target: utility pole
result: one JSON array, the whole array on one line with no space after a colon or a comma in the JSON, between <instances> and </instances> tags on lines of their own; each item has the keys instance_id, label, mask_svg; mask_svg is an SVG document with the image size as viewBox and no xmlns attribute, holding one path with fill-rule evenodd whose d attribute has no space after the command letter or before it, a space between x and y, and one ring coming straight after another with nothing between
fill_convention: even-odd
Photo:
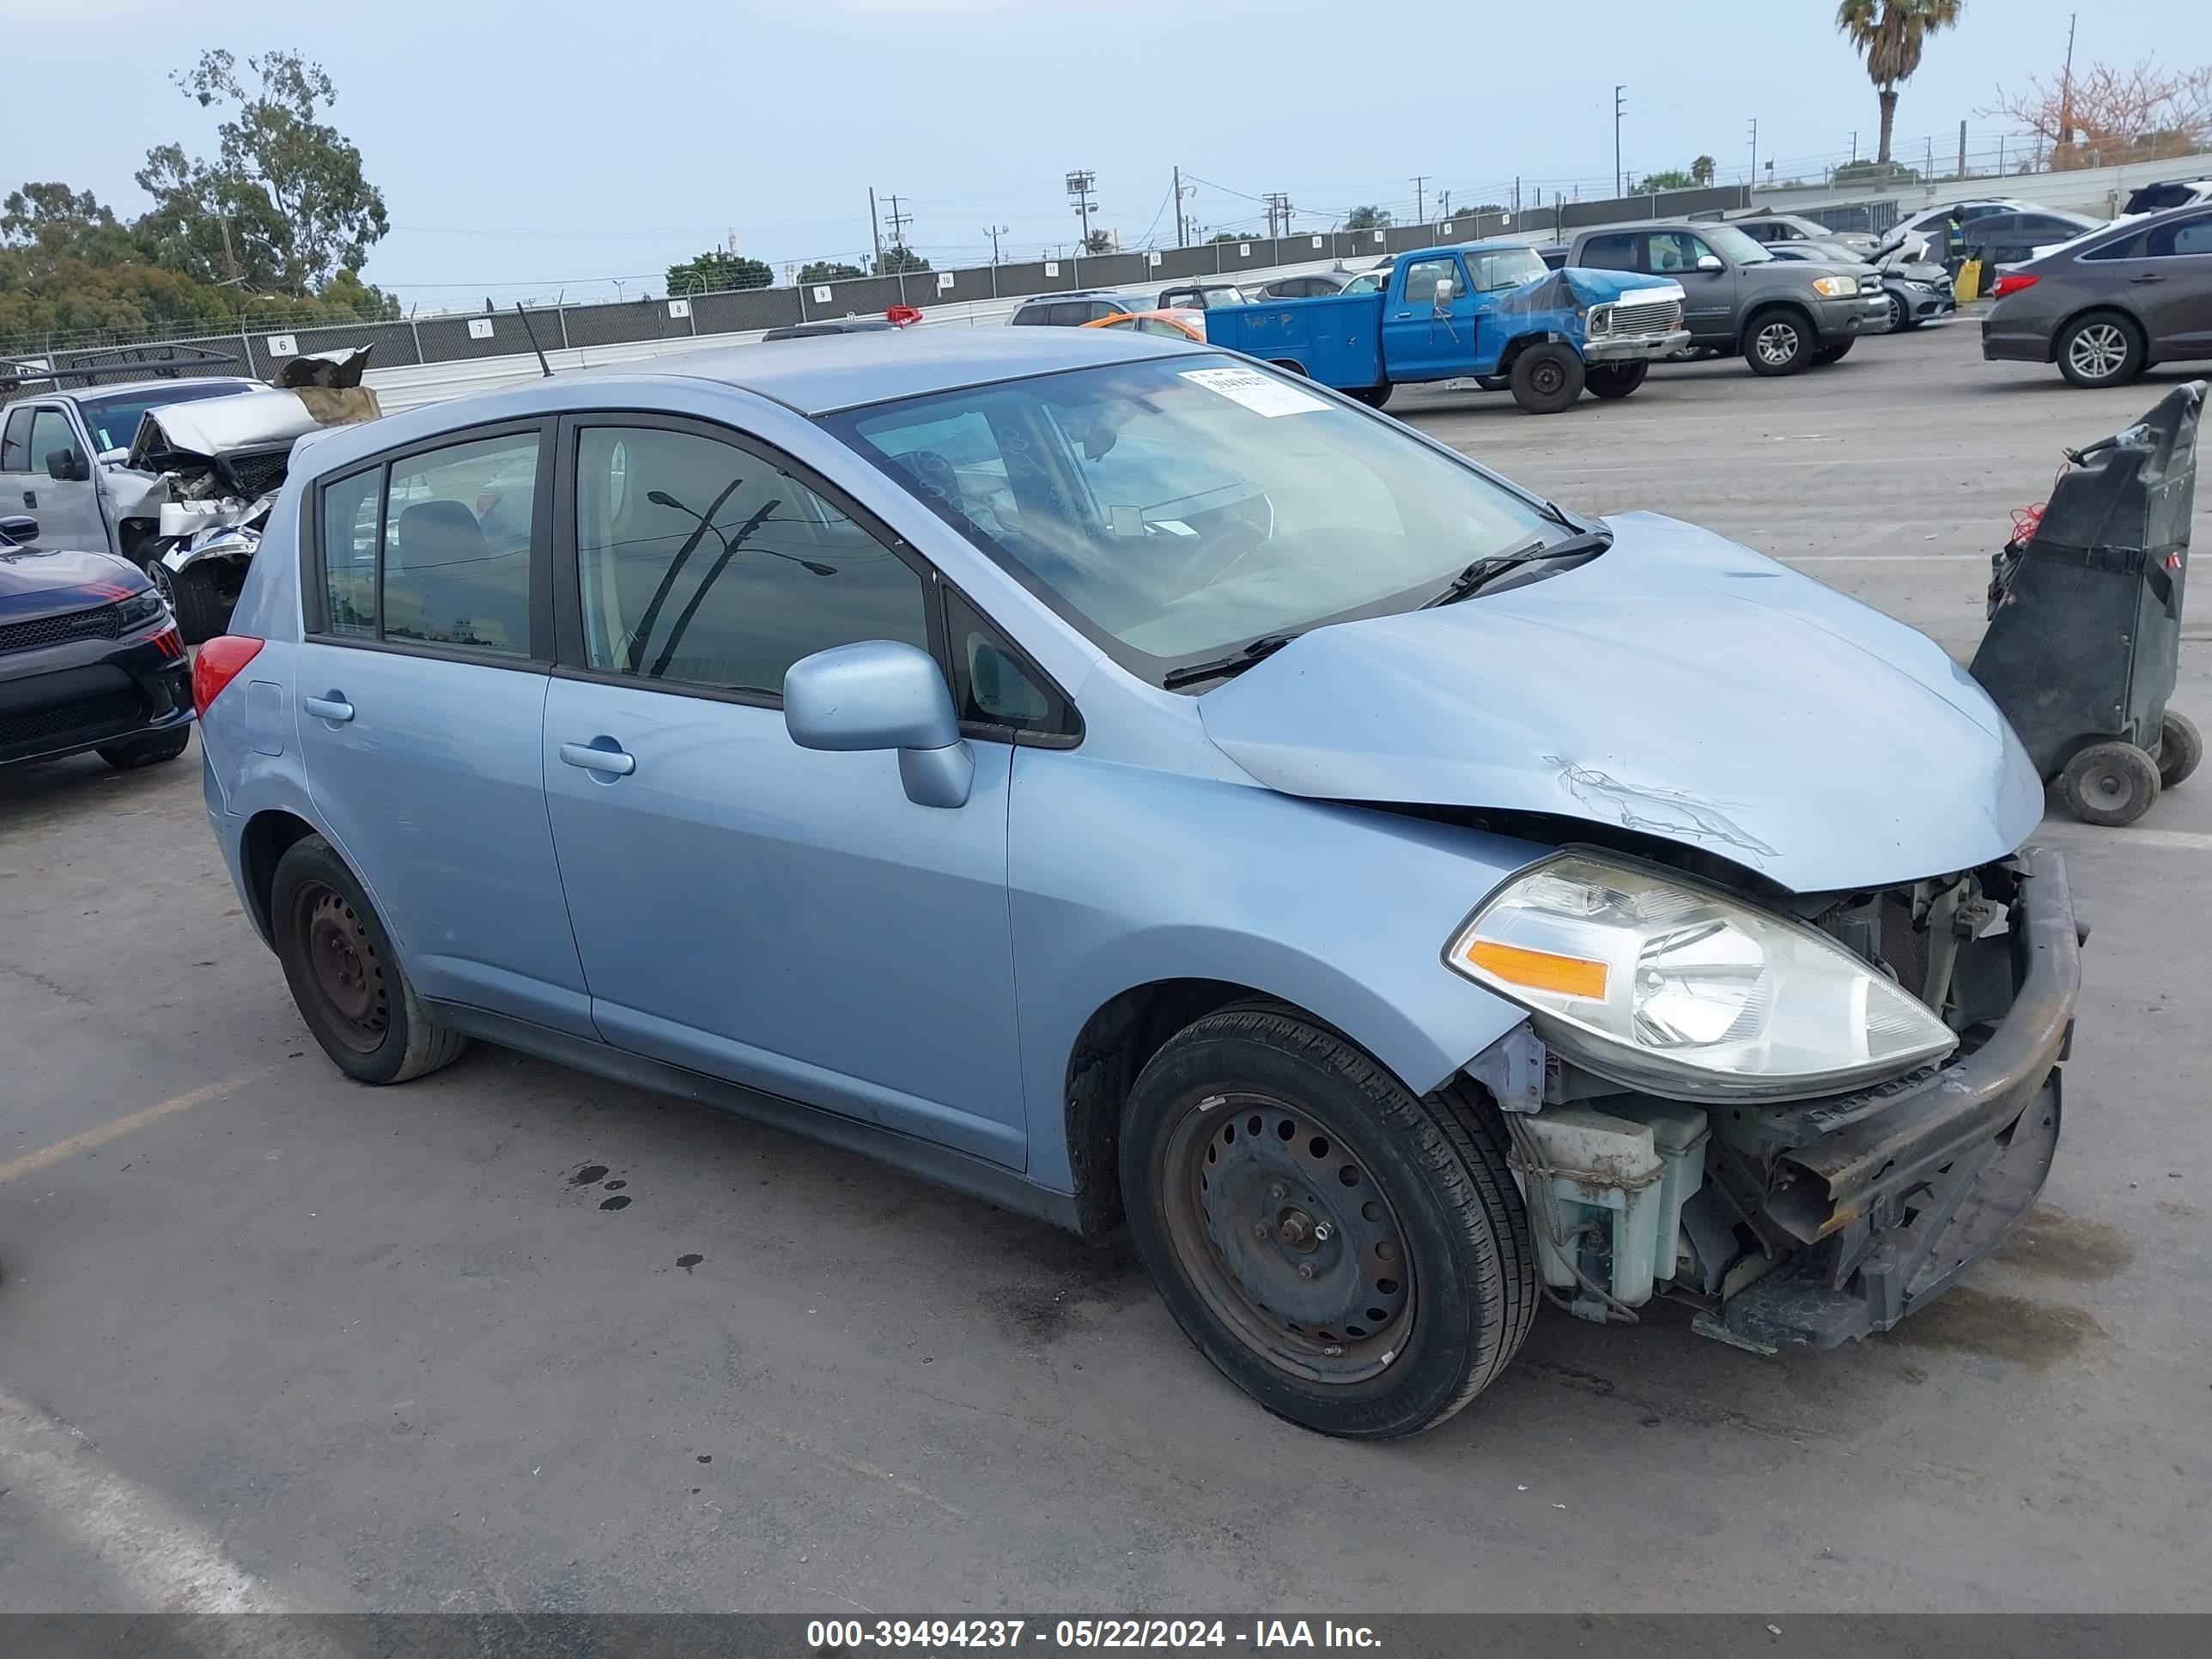
<instances>
[{"instance_id":1,"label":"utility pole","mask_svg":"<svg viewBox=\"0 0 2212 1659\"><path fill-rule=\"evenodd\" d=\"M888 216L891 227L892 246L896 249L903 251L907 246L904 228L912 222L913 216L902 210L901 204L902 198L895 193L887 198L890 205Z\"/></svg>"},{"instance_id":2,"label":"utility pole","mask_svg":"<svg viewBox=\"0 0 2212 1659\"><path fill-rule=\"evenodd\" d=\"M1622 194L1620 128L1625 106L1624 100L1625 84L1616 84L1614 89L1614 138L1616 184L1615 194L1616 199Z\"/></svg>"},{"instance_id":3,"label":"utility pole","mask_svg":"<svg viewBox=\"0 0 2212 1659\"><path fill-rule=\"evenodd\" d=\"M1187 246L1185 223L1183 188L1181 184L1179 164L1172 168L1172 187L1176 220L1176 246Z\"/></svg>"},{"instance_id":4,"label":"utility pole","mask_svg":"<svg viewBox=\"0 0 2212 1659\"><path fill-rule=\"evenodd\" d=\"M1439 220L1448 220L1450 216L1450 191L1447 189L1438 192L1439 198L1438 215Z\"/></svg>"},{"instance_id":5,"label":"utility pole","mask_svg":"<svg viewBox=\"0 0 2212 1659\"><path fill-rule=\"evenodd\" d=\"M2061 106L2058 141L2059 145L2070 145L2073 141L2071 121L2071 90L2070 70L2078 14L2069 13L2068 43L2062 76Z\"/></svg>"},{"instance_id":6,"label":"utility pole","mask_svg":"<svg viewBox=\"0 0 2212 1659\"><path fill-rule=\"evenodd\" d=\"M1966 151L1967 139L1966 121L1962 118L1960 124L1957 178L1962 181L1966 176Z\"/></svg>"},{"instance_id":7,"label":"utility pole","mask_svg":"<svg viewBox=\"0 0 2212 1659\"><path fill-rule=\"evenodd\" d=\"M1010 227L1004 224L986 226L986 232L991 238L993 249L992 264L994 266L1000 262L1000 238L1009 232Z\"/></svg>"},{"instance_id":8,"label":"utility pole","mask_svg":"<svg viewBox=\"0 0 2212 1659\"><path fill-rule=\"evenodd\" d=\"M1073 200L1081 226L1081 246L1087 252L1090 234L1089 218L1092 205L1090 198L1095 185L1095 173L1089 171L1069 171L1066 176L1066 193Z\"/></svg>"},{"instance_id":9,"label":"utility pole","mask_svg":"<svg viewBox=\"0 0 2212 1659\"><path fill-rule=\"evenodd\" d=\"M1271 240L1289 234L1293 210L1286 192L1269 192L1262 199L1267 213L1268 235Z\"/></svg>"},{"instance_id":10,"label":"utility pole","mask_svg":"<svg viewBox=\"0 0 2212 1659\"><path fill-rule=\"evenodd\" d=\"M872 186L868 191L870 207L872 234L874 246L876 267L880 267L883 256L883 246L879 224L878 219L876 194Z\"/></svg>"},{"instance_id":11,"label":"utility pole","mask_svg":"<svg viewBox=\"0 0 2212 1659\"><path fill-rule=\"evenodd\" d=\"M1758 171L1758 118L1751 118L1749 124L1751 157L1751 169L1747 189L1756 187Z\"/></svg>"},{"instance_id":12,"label":"utility pole","mask_svg":"<svg viewBox=\"0 0 2212 1659\"><path fill-rule=\"evenodd\" d=\"M1411 180L1416 186L1416 222L1425 224L1425 188L1426 181L1432 175L1414 175Z\"/></svg>"}]
</instances>

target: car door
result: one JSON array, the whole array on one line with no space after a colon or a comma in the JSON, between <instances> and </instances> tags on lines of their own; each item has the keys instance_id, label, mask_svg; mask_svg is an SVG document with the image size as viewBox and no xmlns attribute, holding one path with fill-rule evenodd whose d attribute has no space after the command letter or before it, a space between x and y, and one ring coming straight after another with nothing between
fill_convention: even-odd
<instances>
[{"instance_id":1,"label":"car door","mask_svg":"<svg viewBox=\"0 0 2212 1659\"><path fill-rule=\"evenodd\" d=\"M1732 342L1737 315L1737 271L1699 237L1685 230L1655 230L1645 234L1640 270L1648 274L1664 276L1678 283L1685 291L1685 325L1699 343Z\"/></svg>"},{"instance_id":2,"label":"car door","mask_svg":"<svg viewBox=\"0 0 2212 1659\"><path fill-rule=\"evenodd\" d=\"M547 815L542 761L544 712L551 657L550 422L522 422L473 428L410 447L316 485L303 519L303 641L291 691L310 793L327 834L374 897L422 995L491 1010L584 1037L593 1035L581 967L566 912Z\"/></svg>"},{"instance_id":3,"label":"car door","mask_svg":"<svg viewBox=\"0 0 2212 1659\"><path fill-rule=\"evenodd\" d=\"M1476 300L1462 264L1455 255L1439 254L1407 261L1385 301L1382 340L1387 376L1394 381L1417 381L1473 372L1476 358ZM1451 289L1438 299L1439 284L1448 281Z\"/></svg>"},{"instance_id":4,"label":"car door","mask_svg":"<svg viewBox=\"0 0 2212 1659\"><path fill-rule=\"evenodd\" d=\"M12 408L0 431L1 511L33 515L40 524L39 547L105 550L110 548L106 526L100 507L90 452L66 407L58 404L36 404ZM50 457L61 456L64 471L76 476L56 477L50 470Z\"/></svg>"},{"instance_id":5,"label":"car door","mask_svg":"<svg viewBox=\"0 0 2212 1659\"><path fill-rule=\"evenodd\" d=\"M2212 211L2182 218L2152 228L2145 238L2146 258L2128 263L2128 290L2148 328L2153 360L2212 358Z\"/></svg>"},{"instance_id":6,"label":"car door","mask_svg":"<svg viewBox=\"0 0 2212 1659\"><path fill-rule=\"evenodd\" d=\"M903 791L896 753L806 750L788 737L781 708L784 670L799 659L837 645L885 638L939 652L932 577L890 537L775 452L725 428L632 414L565 422L558 592L562 659L546 708L544 769L554 836L599 1031L615 1046L1018 1167L1025 1161L1006 882L1009 748L977 742L973 792L957 809L917 805ZM908 465L957 491L963 451L917 451Z\"/></svg>"}]
</instances>

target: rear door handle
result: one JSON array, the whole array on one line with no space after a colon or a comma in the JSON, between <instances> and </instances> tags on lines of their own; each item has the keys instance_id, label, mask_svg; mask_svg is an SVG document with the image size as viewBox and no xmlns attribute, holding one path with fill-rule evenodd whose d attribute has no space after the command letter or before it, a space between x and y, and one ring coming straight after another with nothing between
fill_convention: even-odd
<instances>
[{"instance_id":1,"label":"rear door handle","mask_svg":"<svg viewBox=\"0 0 2212 1659\"><path fill-rule=\"evenodd\" d=\"M305 711L313 717L337 723L350 722L355 717L355 709L340 691L334 690L324 696L308 696L302 700Z\"/></svg>"},{"instance_id":2,"label":"rear door handle","mask_svg":"<svg viewBox=\"0 0 2212 1659\"><path fill-rule=\"evenodd\" d=\"M559 757L564 763L588 770L624 777L635 770L635 757L617 747L602 747L584 744L563 743L559 747Z\"/></svg>"},{"instance_id":3,"label":"rear door handle","mask_svg":"<svg viewBox=\"0 0 2212 1659\"><path fill-rule=\"evenodd\" d=\"M35 490L27 489L22 492L21 497L24 507L35 508L37 504Z\"/></svg>"}]
</instances>

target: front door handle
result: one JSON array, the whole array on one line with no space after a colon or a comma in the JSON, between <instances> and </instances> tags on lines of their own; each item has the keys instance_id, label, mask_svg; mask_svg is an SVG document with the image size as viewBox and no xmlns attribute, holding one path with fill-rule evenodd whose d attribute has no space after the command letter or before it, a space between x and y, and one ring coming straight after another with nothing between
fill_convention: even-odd
<instances>
[{"instance_id":1,"label":"front door handle","mask_svg":"<svg viewBox=\"0 0 2212 1659\"><path fill-rule=\"evenodd\" d=\"M2151 284L2163 282L2166 278L2162 273L2142 273L2130 278L2132 284Z\"/></svg>"},{"instance_id":2,"label":"front door handle","mask_svg":"<svg viewBox=\"0 0 2212 1659\"><path fill-rule=\"evenodd\" d=\"M303 707L307 714L315 718L336 723L350 722L355 717L355 709L340 691L334 690L322 696L309 696L303 699Z\"/></svg>"},{"instance_id":3,"label":"front door handle","mask_svg":"<svg viewBox=\"0 0 2212 1659\"><path fill-rule=\"evenodd\" d=\"M604 747L586 744L562 743L559 749L559 757L563 763L584 769L621 776L629 775L635 770L635 757L617 747Z\"/></svg>"},{"instance_id":4,"label":"front door handle","mask_svg":"<svg viewBox=\"0 0 2212 1659\"><path fill-rule=\"evenodd\" d=\"M37 505L35 490L25 489L22 493L21 498L24 507L35 508Z\"/></svg>"}]
</instances>

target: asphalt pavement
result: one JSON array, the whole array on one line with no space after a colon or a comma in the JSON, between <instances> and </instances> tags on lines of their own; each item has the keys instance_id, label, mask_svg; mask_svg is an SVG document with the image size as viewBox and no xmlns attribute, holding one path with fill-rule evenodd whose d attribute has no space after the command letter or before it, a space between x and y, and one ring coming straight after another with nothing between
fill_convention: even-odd
<instances>
[{"instance_id":1,"label":"asphalt pavement","mask_svg":"<svg viewBox=\"0 0 2212 1659\"><path fill-rule=\"evenodd\" d=\"M2173 793L2135 828L2096 831L2051 817L2091 937L2058 1164L2026 1230L1951 1293L1891 1334L1836 1353L1761 1357L1701 1340L1670 1310L1613 1330L1547 1312L1509 1375L1440 1431L1384 1447L1335 1443L1273 1420L1217 1377L1176 1330L1131 1259L798 1139L479 1044L451 1070L398 1090L352 1086L317 1051L237 904L203 819L197 750L178 764L121 775L88 757L0 776L0 1609L102 1610L175 1606L351 1610L1152 1611L2201 1609L2209 1607L2203 1494L2212 1488L2212 1121L2209 1115L2212 776ZM2046 370L1982 363L1972 327L1865 341L1844 362L1784 382L1753 378L1739 361L1663 368L1631 399L1531 418L1501 394L1401 392L1390 410L1577 509L1651 508L1723 530L1970 652L2009 511L2045 496L2061 449L2114 431L2182 376L2087 394ZM2212 628L2194 622L2179 705L2212 719Z\"/></svg>"}]
</instances>

